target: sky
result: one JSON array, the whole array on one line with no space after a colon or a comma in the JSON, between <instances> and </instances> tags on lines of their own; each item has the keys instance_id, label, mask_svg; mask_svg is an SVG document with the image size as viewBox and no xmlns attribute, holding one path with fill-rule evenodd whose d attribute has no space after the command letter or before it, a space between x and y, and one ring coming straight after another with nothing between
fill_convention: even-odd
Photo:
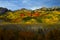
<instances>
[{"instance_id":1,"label":"sky","mask_svg":"<svg viewBox=\"0 0 60 40\"><path fill-rule=\"evenodd\" d=\"M0 7L9 8L7 9L13 10L17 10L22 8L31 9L33 10L36 9L43 7L50 7L59 6L60 8L60 0L0 0Z\"/></svg>"}]
</instances>

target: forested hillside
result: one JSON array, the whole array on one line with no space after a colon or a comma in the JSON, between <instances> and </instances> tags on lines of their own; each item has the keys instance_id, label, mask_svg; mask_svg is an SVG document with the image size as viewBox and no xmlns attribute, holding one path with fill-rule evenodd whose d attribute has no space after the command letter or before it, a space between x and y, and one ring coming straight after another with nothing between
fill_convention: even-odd
<instances>
[{"instance_id":1,"label":"forested hillside","mask_svg":"<svg viewBox=\"0 0 60 40\"><path fill-rule=\"evenodd\" d=\"M0 7L0 20L4 20L2 22L6 23L5 22L11 23L15 23L28 24L35 24L42 23L49 24L53 24L60 23L60 7L56 7L48 8L44 7L34 10L29 10L24 8L17 10L13 11L6 8L4 8Z\"/></svg>"}]
</instances>

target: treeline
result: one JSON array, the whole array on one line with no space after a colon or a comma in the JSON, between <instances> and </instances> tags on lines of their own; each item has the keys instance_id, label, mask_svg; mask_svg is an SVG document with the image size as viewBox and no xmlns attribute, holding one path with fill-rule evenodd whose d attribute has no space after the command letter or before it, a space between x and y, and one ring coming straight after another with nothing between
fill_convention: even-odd
<instances>
[{"instance_id":1,"label":"treeline","mask_svg":"<svg viewBox=\"0 0 60 40\"><path fill-rule=\"evenodd\" d=\"M35 24L40 23L53 24L58 23L60 20L60 7L56 7L48 8L44 7L34 10L30 10L23 8L22 9L13 11L6 8L4 8L0 7L0 19L3 20L4 20L4 22L17 23L21 23L25 24L24 23L29 24L33 23L31 24L37 23Z\"/></svg>"}]
</instances>

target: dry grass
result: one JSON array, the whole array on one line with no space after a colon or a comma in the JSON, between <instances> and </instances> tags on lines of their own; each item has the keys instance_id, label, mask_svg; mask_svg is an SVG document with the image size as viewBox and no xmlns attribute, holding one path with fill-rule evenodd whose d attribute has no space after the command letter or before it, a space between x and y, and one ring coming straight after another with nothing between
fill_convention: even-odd
<instances>
[{"instance_id":1,"label":"dry grass","mask_svg":"<svg viewBox=\"0 0 60 40\"><path fill-rule=\"evenodd\" d=\"M18 28L17 28L18 26L20 26L19 24L17 27L16 25L5 25L3 27L0 25L0 40L60 40L60 30L58 28L55 28L50 30L50 28L48 30L45 29L39 29L37 31L34 31L30 29L28 32L27 29L24 29L24 27L22 27L23 28L23 30L18 30ZM59 26L59 25L56 25L56 26ZM12 27L14 28L12 29ZM52 26L52 25L49 25ZM25 26L23 25L23 26ZM27 26L27 25L26 26ZM10 28L10 29L9 29ZM21 28L20 28L21 29ZM49 30L49 31L48 31ZM47 31L47 32L46 31ZM45 33L46 32L46 33Z\"/></svg>"}]
</instances>

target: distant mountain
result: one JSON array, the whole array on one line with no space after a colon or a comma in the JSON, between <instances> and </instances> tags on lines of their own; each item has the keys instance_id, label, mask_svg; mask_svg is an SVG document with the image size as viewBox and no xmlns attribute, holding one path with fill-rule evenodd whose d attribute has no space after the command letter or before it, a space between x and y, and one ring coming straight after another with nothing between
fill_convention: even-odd
<instances>
[{"instance_id":1,"label":"distant mountain","mask_svg":"<svg viewBox=\"0 0 60 40\"><path fill-rule=\"evenodd\" d=\"M7 12L8 11L12 11L7 9L7 8L0 7L0 14L3 14Z\"/></svg>"}]
</instances>

